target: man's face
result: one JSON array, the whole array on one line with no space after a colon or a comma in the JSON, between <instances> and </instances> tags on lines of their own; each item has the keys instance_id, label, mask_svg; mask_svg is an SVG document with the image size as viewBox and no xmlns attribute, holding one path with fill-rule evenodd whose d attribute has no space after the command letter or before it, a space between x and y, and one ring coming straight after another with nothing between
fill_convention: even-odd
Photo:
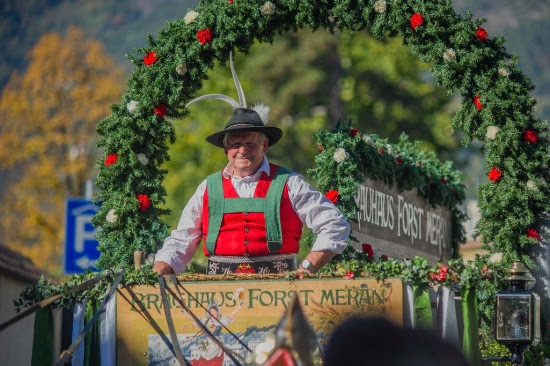
<instances>
[{"instance_id":1,"label":"man's face","mask_svg":"<svg viewBox=\"0 0 550 366\"><path fill-rule=\"evenodd\" d=\"M234 132L227 135L226 141L224 149L229 161L230 167L232 169L231 174L241 177L245 177L254 174L262 164L265 153L267 150L269 140L260 133L251 131L247 131L243 132Z\"/></svg>"}]
</instances>

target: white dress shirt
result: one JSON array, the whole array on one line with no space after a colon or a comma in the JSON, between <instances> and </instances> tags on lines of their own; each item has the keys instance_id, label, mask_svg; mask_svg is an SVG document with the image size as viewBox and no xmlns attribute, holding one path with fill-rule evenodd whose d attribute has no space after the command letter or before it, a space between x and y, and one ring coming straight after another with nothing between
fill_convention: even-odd
<instances>
[{"instance_id":1,"label":"white dress shirt","mask_svg":"<svg viewBox=\"0 0 550 366\"><path fill-rule=\"evenodd\" d=\"M301 175L293 172L288 176L287 185L292 208L297 214L302 223L318 235L311 251L318 251L329 250L337 254L341 253L347 245L347 240L350 233L350 227L348 221L336 207L321 193L308 184ZM183 272L197 250L202 239L202 229L203 197L207 186L206 178L199 186L183 210L178 226L165 240L163 246L156 255L155 260L167 262L176 273ZM237 193L242 198L248 198L253 197L256 186L263 171L270 175L269 161L264 157L262 164L256 173L247 177L239 177L229 174L227 165L222 173L225 178L231 178L231 182Z\"/></svg>"}]
</instances>

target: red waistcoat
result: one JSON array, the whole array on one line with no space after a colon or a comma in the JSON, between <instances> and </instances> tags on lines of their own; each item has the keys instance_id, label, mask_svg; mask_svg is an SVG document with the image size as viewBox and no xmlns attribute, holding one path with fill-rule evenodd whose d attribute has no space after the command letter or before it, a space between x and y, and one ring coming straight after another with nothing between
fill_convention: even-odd
<instances>
[{"instance_id":1,"label":"red waistcoat","mask_svg":"<svg viewBox=\"0 0 550 366\"><path fill-rule=\"evenodd\" d=\"M265 220L263 212L237 212L233 213L224 213L214 251L215 255L232 256L260 256L274 254L269 252L267 245ZM298 253L299 243L302 231L302 224L299 218L292 208L289 197L287 184L285 183L281 199L280 210L282 241L282 247L276 254ZM271 183L279 166L270 163L270 177L263 171L257 184L253 198L265 198ZM208 190L206 190L203 199L202 231L205 243L207 238L209 217L208 210ZM222 177L223 194L225 198L239 198L230 180ZM204 249L205 256L209 254L205 244Z\"/></svg>"}]
</instances>

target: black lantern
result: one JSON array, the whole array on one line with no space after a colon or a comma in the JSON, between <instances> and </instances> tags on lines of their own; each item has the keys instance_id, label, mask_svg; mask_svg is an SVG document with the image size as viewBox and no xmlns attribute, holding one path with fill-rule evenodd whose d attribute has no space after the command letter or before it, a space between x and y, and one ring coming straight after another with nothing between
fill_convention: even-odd
<instances>
[{"instance_id":1,"label":"black lantern","mask_svg":"<svg viewBox=\"0 0 550 366\"><path fill-rule=\"evenodd\" d=\"M508 271L510 275L504 279L509 282L509 286L508 290L498 292L496 295L495 324L495 340L499 343L505 345L512 353L511 361L513 365L521 365L523 361L523 351L531 345L535 345L539 343L541 338L540 329L540 297L528 289L534 286L535 280L525 266L519 262L514 262Z\"/></svg>"}]
</instances>

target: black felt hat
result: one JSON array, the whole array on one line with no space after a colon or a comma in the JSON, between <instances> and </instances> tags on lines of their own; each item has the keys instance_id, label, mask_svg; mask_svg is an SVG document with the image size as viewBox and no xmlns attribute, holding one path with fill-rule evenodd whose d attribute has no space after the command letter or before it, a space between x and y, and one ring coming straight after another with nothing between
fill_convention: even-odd
<instances>
[{"instance_id":1,"label":"black felt hat","mask_svg":"<svg viewBox=\"0 0 550 366\"><path fill-rule=\"evenodd\" d=\"M237 90L239 103L232 98L222 94L211 94L202 96L194 99L187 103L186 107L198 101L208 99L219 99L231 104L234 109L234 115L226 125L224 129L208 136L206 140L215 146L223 148L223 140L226 133L233 131L255 131L264 133L269 140L268 146L272 146L281 139L283 133L281 129L273 126L267 126L269 111L269 107L263 104L258 104L251 108L247 108L245 97L234 68L233 61L232 52L230 52L230 64L233 77Z\"/></svg>"},{"instance_id":2,"label":"black felt hat","mask_svg":"<svg viewBox=\"0 0 550 366\"><path fill-rule=\"evenodd\" d=\"M223 140L226 133L234 131L256 131L265 134L269 141L268 146L272 146L281 139L283 133L281 129L273 126L266 126L260 117L260 116L256 110L245 108L236 108L233 116L229 122L226 125L224 129L208 136L205 140L214 145L223 148Z\"/></svg>"}]
</instances>

